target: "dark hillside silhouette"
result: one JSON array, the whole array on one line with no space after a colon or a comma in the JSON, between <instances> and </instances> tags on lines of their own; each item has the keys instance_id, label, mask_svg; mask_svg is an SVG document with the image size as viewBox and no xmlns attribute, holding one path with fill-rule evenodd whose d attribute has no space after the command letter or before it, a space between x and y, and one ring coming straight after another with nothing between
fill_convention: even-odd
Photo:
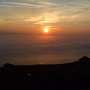
<instances>
[{"instance_id":1,"label":"dark hillside silhouette","mask_svg":"<svg viewBox=\"0 0 90 90\"><path fill-rule=\"evenodd\" d=\"M90 90L90 58L89 58L85 56L81 58L78 61L70 63L64 64L47 65L16 65L10 64L8 63L4 65L4 66L0 68L0 83L2 87L2 85L7 86L5 85L9 86L6 88L11 88L11 86L12 86L17 89L20 88L27 88L31 90L58 90L56 89L65 90Z\"/></svg>"}]
</instances>

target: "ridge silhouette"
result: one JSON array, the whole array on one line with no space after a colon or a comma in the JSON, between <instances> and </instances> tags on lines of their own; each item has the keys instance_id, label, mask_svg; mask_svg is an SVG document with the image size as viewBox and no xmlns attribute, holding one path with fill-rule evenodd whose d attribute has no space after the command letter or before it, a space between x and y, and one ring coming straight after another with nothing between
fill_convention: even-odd
<instances>
[{"instance_id":1,"label":"ridge silhouette","mask_svg":"<svg viewBox=\"0 0 90 90\"><path fill-rule=\"evenodd\" d=\"M86 57L88 56L84 56L78 60L82 62L86 62L90 63L90 58Z\"/></svg>"},{"instance_id":2,"label":"ridge silhouette","mask_svg":"<svg viewBox=\"0 0 90 90\"><path fill-rule=\"evenodd\" d=\"M16 88L17 90L19 87L23 89L25 86L25 88L29 88L31 90L37 90L35 89L42 90L57 90L59 89L66 90L64 89L69 90L90 90L90 58L86 57L88 56L84 56L77 61L70 63L62 64L46 65L15 65L8 63L7 63L0 68L0 81L1 86L3 85L6 86L7 84L10 89L10 85Z\"/></svg>"}]
</instances>

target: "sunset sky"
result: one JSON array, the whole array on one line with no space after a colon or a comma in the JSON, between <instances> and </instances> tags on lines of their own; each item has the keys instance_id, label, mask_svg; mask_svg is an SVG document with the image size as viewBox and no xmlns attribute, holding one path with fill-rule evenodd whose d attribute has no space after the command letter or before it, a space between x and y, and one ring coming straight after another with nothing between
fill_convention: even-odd
<instances>
[{"instance_id":1,"label":"sunset sky","mask_svg":"<svg viewBox=\"0 0 90 90\"><path fill-rule=\"evenodd\" d=\"M40 28L44 25L49 25L54 28L64 27L73 28L77 28L76 25L77 27L82 29L83 27L87 29L90 29L90 0L0 0L0 28L3 29L7 29L11 30L17 28L15 29L20 28L18 29L23 28L28 29L32 28L31 30L33 29Z\"/></svg>"},{"instance_id":2,"label":"sunset sky","mask_svg":"<svg viewBox=\"0 0 90 90\"><path fill-rule=\"evenodd\" d=\"M90 55L90 0L0 0L0 60L1 64L3 64L7 62L9 62L17 64L31 64L50 63L61 63L68 62L74 60L79 57L85 55ZM48 33L43 32L48 26ZM45 58L49 58L47 59L45 61ZM24 34L19 34L22 33Z\"/></svg>"}]
</instances>

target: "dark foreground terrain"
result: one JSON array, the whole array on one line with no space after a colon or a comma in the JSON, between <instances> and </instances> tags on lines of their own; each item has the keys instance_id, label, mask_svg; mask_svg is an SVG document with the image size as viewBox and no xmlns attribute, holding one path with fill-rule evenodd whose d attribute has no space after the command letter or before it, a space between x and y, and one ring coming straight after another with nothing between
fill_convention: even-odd
<instances>
[{"instance_id":1,"label":"dark foreground terrain","mask_svg":"<svg viewBox=\"0 0 90 90\"><path fill-rule=\"evenodd\" d=\"M89 58L85 56L78 60L78 61L66 64L49 65L27 65L29 66L22 65L18 65L6 64L2 67L0 69L0 87L2 88L4 88L0 90L2 90L5 88L10 89L15 89L19 90L17 89L23 90L21 89L29 90L27 89L32 90L90 90L90 58Z\"/></svg>"}]
</instances>

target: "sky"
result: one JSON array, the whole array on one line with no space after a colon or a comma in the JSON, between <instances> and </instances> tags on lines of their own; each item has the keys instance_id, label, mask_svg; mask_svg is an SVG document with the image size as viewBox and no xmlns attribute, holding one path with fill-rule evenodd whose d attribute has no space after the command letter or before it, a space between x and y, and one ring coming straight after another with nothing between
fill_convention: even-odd
<instances>
[{"instance_id":1,"label":"sky","mask_svg":"<svg viewBox=\"0 0 90 90\"><path fill-rule=\"evenodd\" d=\"M73 28L77 26L81 28L84 27L86 29L90 29L90 25L89 27L90 21L90 0L0 0L0 28L5 29L10 29L8 30L15 28L13 29L21 28L26 29L31 28L33 29L40 28L44 25L48 25L52 27L58 28L59 27L66 27Z\"/></svg>"},{"instance_id":2,"label":"sky","mask_svg":"<svg viewBox=\"0 0 90 90\"><path fill-rule=\"evenodd\" d=\"M79 58L84 55L90 56L90 0L0 0L0 65L2 65L7 62L9 62L15 64L46 64L61 63L65 63L77 60ZM43 30L47 27L49 28L49 32L47 33L43 32Z\"/></svg>"}]
</instances>

